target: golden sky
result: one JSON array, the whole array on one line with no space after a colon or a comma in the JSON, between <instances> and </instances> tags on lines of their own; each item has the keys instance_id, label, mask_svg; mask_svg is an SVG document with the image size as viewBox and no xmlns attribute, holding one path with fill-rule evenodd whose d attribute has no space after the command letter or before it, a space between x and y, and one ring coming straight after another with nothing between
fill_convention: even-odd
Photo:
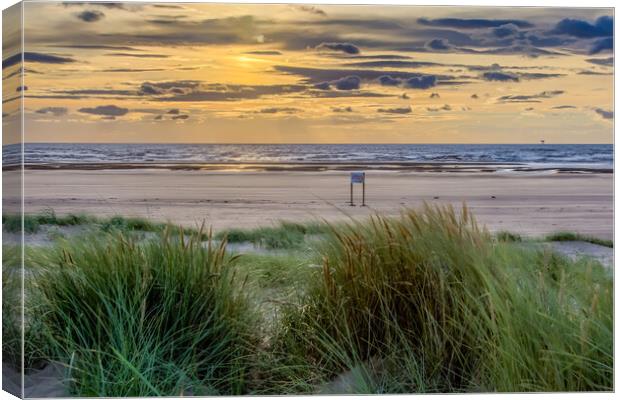
<instances>
[{"instance_id":1,"label":"golden sky","mask_svg":"<svg viewBox=\"0 0 620 400\"><path fill-rule=\"evenodd\" d=\"M7 35L10 23L19 19L4 11L3 113L5 128L17 117L20 93L25 95L25 136L27 142L151 142L250 143L535 143L543 138L549 143L611 143L613 139L613 14L611 9L429 7L201 4L49 3L24 3L24 88L19 88L19 63L9 58L19 52L15 35Z\"/></svg>"}]
</instances>

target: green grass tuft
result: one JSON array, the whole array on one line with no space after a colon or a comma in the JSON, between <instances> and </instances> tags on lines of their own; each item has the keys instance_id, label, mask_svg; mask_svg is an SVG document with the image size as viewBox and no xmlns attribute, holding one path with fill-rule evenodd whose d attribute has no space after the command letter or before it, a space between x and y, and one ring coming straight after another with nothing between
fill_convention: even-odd
<instances>
[{"instance_id":1,"label":"green grass tuft","mask_svg":"<svg viewBox=\"0 0 620 400\"><path fill-rule=\"evenodd\" d=\"M180 239L179 232L166 231L160 238L138 243L121 234L116 234L65 244L51 254L36 268L40 302L40 313L49 343L49 358L70 366L71 391L78 396L147 396L195 394L239 394L244 392L254 340L251 329L252 318L247 300L236 282L232 265L235 260L225 252L225 242L217 246L202 247L202 235L195 235L187 240Z\"/></svg>"},{"instance_id":2,"label":"green grass tuft","mask_svg":"<svg viewBox=\"0 0 620 400\"><path fill-rule=\"evenodd\" d=\"M410 211L397 219L376 216L366 223L356 223L343 230L335 231L325 248L322 271L309 284L298 306L286 307L277 341L279 351L301 359L330 380L343 371L357 371L357 392L372 392L559 391L609 390L613 387L612 280L600 264L577 265L552 253L526 251L508 244L496 243L488 232L478 227L465 208L459 215L449 208L426 207L422 212Z\"/></svg>"},{"instance_id":3,"label":"green grass tuft","mask_svg":"<svg viewBox=\"0 0 620 400\"><path fill-rule=\"evenodd\" d=\"M300 247L305 241L306 235L318 235L325 234L329 229L328 224L318 223L308 223L304 224L285 221L274 227L261 227L253 229L231 229L220 232L215 237L219 239L226 237L229 242L250 242L268 249L292 249Z\"/></svg>"},{"instance_id":4,"label":"green grass tuft","mask_svg":"<svg viewBox=\"0 0 620 400\"><path fill-rule=\"evenodd\" d=\"M582 241L607 247L613 248L613 241L580 234L572 232L556 232L545 237L545 241Z\"/></svg>"}]
</instances>

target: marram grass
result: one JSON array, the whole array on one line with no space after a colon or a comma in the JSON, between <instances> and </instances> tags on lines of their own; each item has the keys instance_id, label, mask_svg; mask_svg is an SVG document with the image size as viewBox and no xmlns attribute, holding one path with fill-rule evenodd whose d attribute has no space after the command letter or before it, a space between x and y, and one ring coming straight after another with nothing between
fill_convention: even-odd
<instances>
[{"instance_id":1,"label":"marram grass","mask_svg":"<svg viewBox=\"0 0 620 400\"><path fill-rule=\"evenodd\" d=\"M368 220L315 228L325 236L311 251L300 248L272 253L236 256L227 251L225 234L215 243L210 233L166 227L146 239L128 234L136 224L118 218L108 233L97 230L83 237L55 241L51 248L26 248L26 358L28 366L37 367L48 360L63 363L70 393L82 396L123 396L245 394L572 391L613 390L612 276L601 264L586 260L574 262L553 253L495 237L477 225L466 209L430 207L407 211L397 218L376 216ZM18 259L6 245L3 294L18 294L18 283L10 268ZM20 353L11 342L3 346L3 353L17 359ZM315 234L311 228L280 227L282 231ZM16 327L10 314L2 321L5 333Z\"/></svg>"},{"instance_id":2,"label":"marram grass","mask_svg":"<svg viewBox=\"0 0 620 400\"><path fill-rule=\"evenodd\" d=\"M81 396L144 396L197 394L241 394L249 369L248 357L254 344L251 329L251 314L245 297L236 283L231 266L235 259L225 252L225 241L216 246L203 247L200 233L185 239L181 235L166 231L158 239L137 243L120 234L114 234L79 243L67 244L47 258L39 268L37 277L41 315L47 330L51 358L67 365L71 392Z\"/></svg>"},{"instance_id":3,"label":"marram grass","mask_svg":"<svg viewBox=\"0 0 620 400\"><path fill-rule=\"evenodd\" d=\"M428 206L421 211L408 211L399 218L373 217L370 222L354 223L343 229L334 231L324 250L321 273L311 282L299 305L286 309L278 339L280 351L296 355L317 368L335 373L361 367L362 392L557 391L611 390L613 380L612 281L600 264L575 264L549 253L527 251L494 241L488 232L478 227L466 208L457 214L453 209Z\"/></svg>"}]
</instances>

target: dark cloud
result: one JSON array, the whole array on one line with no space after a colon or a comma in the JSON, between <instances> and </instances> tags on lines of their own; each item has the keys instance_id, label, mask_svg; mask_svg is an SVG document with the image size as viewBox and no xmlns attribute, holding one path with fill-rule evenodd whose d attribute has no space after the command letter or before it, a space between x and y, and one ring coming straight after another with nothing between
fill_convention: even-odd
<instances>
[{"instance_id":1,"label":"dark cloud","mask_svg":"<svg viewBox=\"0 0 620 400\"><path fill-rule=\"evenodd\" d=\"M184 94L193 90L199 87L200 83L199 81L191 80L182 80L178 81L145 82L144 81L137 92L142 95L160 95L173 94L175 95Z\"/></svg>"},{"instance_id":2,"label":"dark cloud","mask_svg":"<svg viewBox=\"0 0 620 400\"><path fill-rule=\"evenodd\" d=\"M412 61L390 60L386 61L376 61L358 62L345 64L346 66L361 67L376 68L374 67L381 68L391 67L398 68L416 68L438 66L443 65L434 62Z\"/></svg>"},{"instance_id":3,"label":"dark cloud","mask_svg":"<svg viewBox=\"0 0 620 400\"><path fill-rule=\"evenodd\" d=\"M26 86L21 86L21 85L16 88L17 93L18 92L20 92L28 90L28 87Z\"/></svg>"},{"instance_id":4,"label":"dark cloud","mask_svg":"<svg viewBox=\"0 0 620 400\"><path fill-rule=\"evenodd\" d=\"M347 57L350 59L366 59L387 60L407 60L413 58L409 56L400 55L388 54L379 54L377 55L358 55Z\"/></svg>"},{"instance_id":5,"label":"dark cloud","mask_svg":"<svg viewBox=\"0 0 620 400\"><path fill-rule=\"evenodd\" d=\"M279 55L283 54L279 51L269 50L258 50L256 51L249 51L244 53L244 54L263 55Z\"/></svg>"},{"instance_id":6,"label":"dark cloud","mask_svg":"<svg viewBox=\"0 0 620 400\"><path fill-rule=\"evenodd\" d=\"M47 107L36 110L35 112L39 114L51 114L55 116L59 116L66 115L68 111L68 109L64 107Z\"/></svg>"},{"instance_id":7,"label":"dark cloud","mask_svg":"<svg viewBox=\"0 0 620 400\"><path fill-rule=\"evenodd\" d=\"M539 99L550 98L558 96L565 92L562 90L555 90L551 91L544 91L536 94L530 95L510 95L502 96L496 100L501 103L506 103L510 102L514 103L529 102L540 102Z\"/></svg>"},{"instance_id":8,"label":"dark cloud","mask_svg":"<svg viewBox=\"0 0 620 400\"><path fill-rule=\"evenodd\" d=\"M606 119L613 119L614 117L614 112L610 110L606 110L599 108L597 108L593 110L603 118Z\"/></svg>"},{"instance_id":9,"label":"dark cloud","mask_svg":"<svg viewBox=\"0 0 620 400\"><path fill-rule=\"evenodd\" d=\"M476 94L472 94L470 97L473 99L477 99L480 97Z\"/></svg>"},{"instance_id":10,"label":"dark cloud","mask_svg":"<svg viewBox=\"0 0 620 400\"><path fill-rule=\"evenodd\" d=\"M67 57L35 52L24 52L24 61L34 63L60 64L71 63L76 61L71 58ZM19 53L2 60L2 69L21 63L22 54Z\"/></svg>"},{"instance_id":11,"label":"dark cloud","mask_svg":"<svg viewBox=\"0 0 620 400\"><path fill-rule=\"evenodd\" d=\"M482 76L484 80L491 81L512 81L516 82L519 81L519 77L515 75L501 72L485 72Z\"/></svg>"},{"instance_id":12,"label":"dark cloud","mask_svg":"<svg viewBox=\"0 0 620 400\"><path fill-rule=\"evenodd\" d=\"M172 120L185 120L189 118L189 115L183 114L181 115L176 115L172 117Z\"/></svg>"},{"instance_id":13,"label":"dark cloud","mask_svg":"<svg viewBox=\"0 0 620 400\"><path fill-rule=\"evenodd\" d=\"M96 45L74 44L59 44L51 47L75 48L78 49L93 49L112 50L135 51L140 51L140 50L132 47L126 46L104 45Z\"/></svg>"},{"instance_id":14,"label":"dark cloud","mask_svg":"<svg viewBox=\"0 0 620 400\"><path fill-rule=\"evenodd\" d=\"M332 107L332 111L335 112L339 113L344 112L353 112L353 110L351 106L346 106L348 107Z\"/></svg>"},{"instance_id":15,"label":"dark cloud","mask_svg":"<svg viewBox=\"0 0 620 400\"><path fill-rule=\"evenodd\" d=\"M589 70L583 70L578 72L578 75L589 75L608 76L613 75L613 72L601 72Z\"/></svg>"},{"instance_id":16,"label":"dark cloud","mask_svg":"<svg viewBox=\"0 0 620 400\"><path fill-rule=\"evenodd\" d=\"M402 93L399 97L399 98L406 99L410 99L410 97L406 94L408 93Z\"/></svg>"},{"instance_id":17,"label":"dark cloud","mask_svg":"<svg viewBox=\"0 0 620 400\"><path fill-rule=\"evenodd\" d=\"M150 54L152 53L146 54L125 53L107 53L106 55L110 56L121 57L125 57L146 58L168 58L169 56L170 55L156 54Z\"/></svg>"},{"instance_id":18,"label":"dark cloud","mask_svg":"<svg viewBox=\"0 0 620 400\"><path fill-rule=\"evenodd\" d=\"M128 5L130 4L115 2L64 2L61 4L65 7L82 6L97 7L101 7L109 9L116 9L129 11L131 6L135 9L140 9L142 6L138 4Z\"/></svg>"},{"instance_id":19,"label":"dark cloud","mask_svg":"<svg viewBox=\"0 0 620 400\"><path fill-rule=\"evenodd\" d=\"M85 22L96 22L100 20L106 16L103 12L96 10L86 10L76 14L77 18Z\"/></svg>"},{"instance_id":20,"label":"dark cloud","mask_svg":"<svg viewBox=\"0 0 620 400\"><path fill-rule=\"evenodd\" d=\"M161 120L163 119L163 115L158 115L153 118L156 120Z\"/></svg>"},{"instance_id":21,"label":"dark cloud","mask_svg":"<svg viewBox=\"0 0 620 400\"><path fill-rule=\"evenodd\" d=\"M169 109L171 110L167 111L167 114L177 115L180 114L180 110L178 109Z\"/></svg>"},{"instance_id":22,"label":"dark cloud","mask_svg":"<svg viewBox=\"0 0 620 400\"><path fill-rule=\"evenodd\" d=\"M330 81L321 82L314 85L314 88L324 90L329 90L333 85L339 90L356 90L360 88L361 83L361 79L357 76L347 76L342 78Z\"/></svg>"},{"instance_id":23,"label":"dark cloud","mask_svg":"<svg viewBox=\"0 0 620 400\"><path fill-rule=\"evenodd\" d=\"M124 108L113 105L107 105L103 106L99 106L92 108L80 108L78 111L82 113L112 117L123 116L129 112L128 108Z\"/></svg>"},{"instance_id":24,"label":"dark cloud","mask_svg":"<svg viewBox=\"0 0 620 400\"><path fill-rule=\"evenodd\" d=\"M440 95L437 93L434 92L428 97L433 98L440 98Z\"/></svg>"},{"instance_id":25,"label":"dark cloud","mask_svg":"<svg viewBox=\"0 0 620 400\"><path fill-rule=\"evenodd\" d=\"M356 90L360 88L361 80L358 76L348 76L329 83L333 84L338 90Z\"/></svg>"},{"instance_id":26,"label":"dark cloud","mask_svg":"<svg viewBox=\"0 0 620 400\"><path fill-rule=\"evenodd\" d=\"M426 89L435 86L437 82L436 76L430 75L415 77L410 78L405 81L405 86L409 88L420 89Z\"/></svg>"},{"instance_id":27,"label":"dark cloud","mask_svg":"<svg viewBox=\"0 0 620 400\"><path fill-rule=\"evenodd\" d=\"M390 75L383 75L378 78L380 84L384 86L399 86L416 89L426 89L435 86L437 83L437 77L433 75L426 75L416 76L408 78L404 78L394 77Z\"/></svg>"},{"instance_id":28,"label":"dark cloud","mask_svg":"<svg viewBox=\"0 0 620 400\"><path fill-rule=\"evenodd\" d=\"M577 107L570 105L563 105L559 106L555 106L551 108L554 109L559 109L557 110L566 109L576 109Z\"/></svg>"},{"instance_id":29,"label":"dark cloud","mask_svg":"<svg viewBox=\"0 0 620 400\"><path fill-rule=\"evenodd\" d=\"M614 60L613 56L608 58L596 58L586 59L587 62L598 65L605 66L610 66L610 67L614 65Z\"/></svg>"},{"instance_id":30,"label":"dark cloud","mask_svg":"<svg viewBox=\"0 0 620 400\"><path fill-rule=\"evenodd\" d=\"M421 18L416 21L423 25L438 27L446 27L460 29L469 29L490 28L499 27L503 25L512 24L520 28L529 28L534 26L530 22L522 20L498 19L472 19L450 18L431 19Z\"/></svg>"},{"instance_id":31,"label":"dark cloud","mask_svg":"<svg viewBox=\"0 0 620 400\"><path fill-rule=\"evenodd\" d=\"M450 45L449 41L445 39L433 39L425 43L425 47L433 50L440 51L444 51L451 50L454 46Z\"/></svg>"},{"instance_id":32,"label":"dark cloud","mask_svg":"<svg viewBox=\"0 0 620 400\"><path fill-rule=\"evenodd\" d=\"M325 49L343 52L347 54L360 54L360 49L353 44L349 43L334 43L336 42L328 43L324 42L324 43L319 44L316 48L320 50Z\"/></svg>"},{"instance_id":33,"label":"dark cloud","mask_svg":"<svg viewBox=\"0 0 620 400\"><path fill-rule=\"evenodd\" d=\"M613 51L613 37L607 37L609 38L605 38L595 41L589 51L589 54L595 54L608 50Z\"/></svg>"},{"instance_id":34,"label":"dark cloud","mask_svg":"<svg viewBox=\"0 0 620 400\"><path fill-rule=\"evenodd\" d=\"M259 113L266 114L271 114L282 113L289 114L296 113L302 110L292 107L271 107L269 108L264 108L258 111Z\"/></svg>"},{"instance_id":35,"label":"dark cloud","mask_svg":"<svg viewBox=\"0 0 620 400\"><path fill-rule=\"evenodd\" d=\"M381 113L400 114L407 114L412 112L412 109L409 105L408 107L384 108L379 108L377 111Z\"/></svg>"},{"instance_id":36,"label":"dark cloud","mask_svg":"<svg viewBox=\"0 0 620 400\"><path fill-rule=\"evenodd\" d=\"M160 68L111 68L109 69L104 69L100 71L102 72L123 73L131 73L150 72L154 72L165 71L168 69Z\"/></svg>"},{"instance_id":37,"label":"dark cloud","mask_svg":"<svg viewBox=\"0 0 620 400\"><path fill-rule=\"evenodd\" d=\"M203 84L191 87L169 86L179 84L171 81L166 88L162 87L162 83L150 84L146 86L156 92L151 94L152 100L162 101L183 102L188 101L192 102L207 101L233 101L249 99L257 99L264 96L275 95L282 95L294 93L299 93L307 90L307 86L301 85L226 85L217 83L211 84ZM143 83L142 88L145 87Z\"/></svg>"},{"instance_id":38,"label":"dark cloud","mask_svg":"<svg viewBox=\"0 0 620 400\"><path fill-rule=\"evenodd\" d=\"M427 108L427 111L432 112L447 111L451 111L452 109L450 105L446 104L445 103L442 107L434 108L430 108L432 107Z\"/></svg>"},{"instance_id":39,"label":"dark cloud","mask_svg":"<svg viewBox=\"0 0 620 400\"><path fill-rule=\"evenodd\" d=\"M386 86L400 86L402 82L401 79L393 78L391 76L387 75L383 75L378 78L379 81L381 85Z\"/></svg>"},{"instance_id":40,"label":"dark cloud","mask_svg":"<svg viewBox=\"0 0 620 400\"><path fill-rule=\"evenodd\" d=\"M582 38L589 38L613 36L613 18L608 16L601 16L592 24L587 21L567 18L558 22L554 29L549 32L550 34L567 35Z\"/></svg>"},{"instance_id":41,"label":"dark cloud","mask_svg":"<svg viewBox=\"0 0 620 400\"><path fill-rule=\"evenodd\" d=\"M519 31L519 27L514 24L511 23L509 24L502 25L500 26L492 29L493 36L494 35L499 38L503 38L512 36L516 35Z\"/></svg>"}]
</instances>

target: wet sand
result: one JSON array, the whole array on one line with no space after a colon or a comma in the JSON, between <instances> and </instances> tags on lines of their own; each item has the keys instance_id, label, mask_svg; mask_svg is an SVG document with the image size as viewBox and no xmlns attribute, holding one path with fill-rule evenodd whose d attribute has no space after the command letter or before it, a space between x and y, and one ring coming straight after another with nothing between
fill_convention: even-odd
<instances>
[{"instance_id":1,"label":"wet sand","mask_svg":"<svg viewBox=\"0 0 620 400\"><path fill-rule=\"evenodd\" d=\"M345 219L349 216L362 217L377 212L396 215L405 207L417 207L426 202L459 206L465 201L481 223L493 231L507 230L533 236L565 230L611 239L613 235L613 175L608 173L554 173L535 171L514 173L492 172L413 172L409 170L367 170L366 200L368 207L360 207L361 185L355 187L356 208L349 206L349 172L336 170L324 171L227 171L172 169L131 169L97 170L62 169L58 170L26 170L25 175L25 211L30 214L50 207L60 214L83 212L101 216L121 215L138 216L192 226L205 222L217 229L229 227L253 227L283 220L299 221L321 219L332 221ZM13 185L17 175L4 171L5 184Z\"/></svg>"}]
</instances>

